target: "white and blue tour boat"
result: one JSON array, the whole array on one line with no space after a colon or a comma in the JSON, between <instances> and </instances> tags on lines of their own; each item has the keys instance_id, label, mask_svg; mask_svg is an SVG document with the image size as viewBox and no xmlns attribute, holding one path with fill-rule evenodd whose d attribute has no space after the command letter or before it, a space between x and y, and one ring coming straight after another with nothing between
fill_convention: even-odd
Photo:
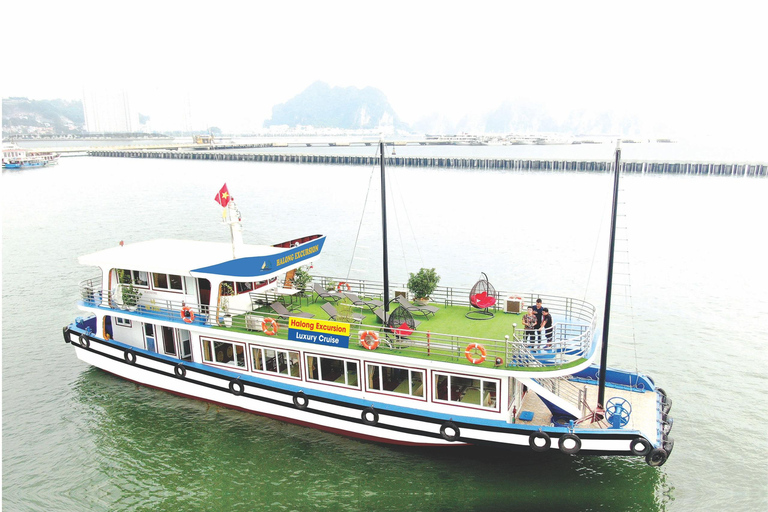
<instances>
[{"instance_id":1,"label":"white and blue tour boat","mask_svg":"<svg viewBox=\"0 0 768 512\"><path fill-rule=\"evenodd\" d=\"M216 198L226 211L233 242L157 240L118 246L80 257L80 263L99 268L99 275L81 283L78 306L85 314L63 329L63 336L82 361L125 379L180 395L356 438L410 446L484 446L532 451L644 457L649 465L661 466L672 451L670 398L646 375L606 367L611 267L602 327L595 306L579 299L495 288L484 278L471 290L437 286L426 306L413 304L400 294L392 301L386 263L386 230L384 230L384 282L313 275L311 285L298 279L310 267L314 273L327 237L315 234L272 245L243 244L240 216L225 187ZM534 336L519 328L526 307L541 299L552 317L552 325ZM617 148L614 187L614 230L619 156ZM382 215L386 223L386 207L382 201ZM384 188L384 169L382 157L382 197Z\"/></svg>"}]
</instances>

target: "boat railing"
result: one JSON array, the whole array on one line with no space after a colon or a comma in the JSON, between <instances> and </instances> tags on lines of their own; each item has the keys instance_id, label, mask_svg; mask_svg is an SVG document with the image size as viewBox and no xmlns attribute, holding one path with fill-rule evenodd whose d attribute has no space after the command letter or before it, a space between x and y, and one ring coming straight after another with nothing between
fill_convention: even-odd
<instances>
[{"instance_id":1,"label":"boat railing","mask_svg":"<svg viewBox=\"0 0 768 512\"><path fill-rule=\"evenodd\" d=\"M544 336L538 341L525 339L525 331L514 327L511 333L502 339L484 338L417 330L406 334L381 325L354 324L351 331L350 346L356 346L361 331L374 330L380 335L380 350L389 350L392 354L418 358L433 359L470 364L469 359L476 359L469 345L475 344L480 345L485 353L481 363L501 368L518 369L542 368L555 369L586 357L590 350L594 328L594 317L589 324L583 320L554 322L551 343ZM149 318L191 324L224 327L243 332L262 332L262 320L270 315L259 312L230 308L226 313L215 307L184 301L140 297L137 305L129 307L121 303L116 293L102 291L100 277L83 281L80 286L82 305L132 311ZM288 319L271 315L278 325L277 338L287 339ZM368 281L355 291L370 295L375 292L375 287ZM547 297L548 303L557 304L553 297Z\"/></svg>"},{"instance_id":2,"label":"boat railing","mask_svg":"<svg viewBox=\"0 0 768 512\"><path fill-rule=\"evenodd\" d=\"M591 325L595 318L596 310L593 305L583 300L559 296L528 292L501 291L496 290L496 304L491 308L497 311L504 311L506 300L519 300L522 313L529 306L534 305L537 299L541 299L543 304L555 317L569 321L581 321ZM383 282L358 279L353 279L325 276L313 276L314 280L324 287L330 282L341 283L338 287L341 291L349 290L362 296L373 296L382 297L384 288ZM448 306L464 306L470 308L470 288L438 286L430 297L430 303ZM393 297L399 293L407 293L407 284L390 283L389 290Z\"/></svg>"}]
</instances>

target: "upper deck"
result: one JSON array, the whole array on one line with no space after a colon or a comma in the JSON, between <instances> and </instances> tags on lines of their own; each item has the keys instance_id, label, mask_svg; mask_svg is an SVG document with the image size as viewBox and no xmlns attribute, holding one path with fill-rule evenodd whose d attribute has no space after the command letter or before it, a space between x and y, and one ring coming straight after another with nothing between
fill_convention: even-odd
<instances>
[{"instance_id":1,"label":"upper deck","mask_svg":"<svg viewBox=\"0 0 768 512\"><path fill-rule=\"evenodd\" d=\"M430 305L437 309L436 314L424 315L414 312L414 319L421 323L406 335L386 329L373 307L351 306L352 312L363 318L352 325L349 349L366 350L357 340L361 331L375 331L380 339L379 352L405 358L414 358L516 372L542 372L569 373L588 364L595 352L594 336L596 323L595 307L581 300L540 294L497 291L493 317L486 320L471 320L464 315L471 310L468 289L440 286L431 295ZM134 314L157 320L174 322L187 326L209 327L239 334L262 334L262 319L271 317L278 323L278 332L270 338L288 341L288 319L293 312L307 313L320 320L329 320L329 315L321 308L325 301L314 292L281 288L283 281L279 280L253 293L245 293L232 302L242 307L230 307L231 326L225 326L223 312L216 307L213 296L209 306L173 297L142 297ZM524 308L540 297L553 316L553 337L551 344L527 340L523 328ZM114 292L103 291L100 278L81 282L82 306L116 310L123 309L114 299ZM380 282L315 276L313 281L324 288L327 283L345 281L344 287L361 297L381 299L384 284ZM481 345L486 353L483 362L473 364L465 355L468 346L474 343ZM268 305L278 301L290 311L287 315L280 316ZM194 315L194 322L184 323L181 314L182 308L189 308ZM389 284L393 294L406 289L405 285ZM390 306L390 312L397 307L395 303ZM519 312L504 311L511 307Z\"/></svg>"}]
</instances>

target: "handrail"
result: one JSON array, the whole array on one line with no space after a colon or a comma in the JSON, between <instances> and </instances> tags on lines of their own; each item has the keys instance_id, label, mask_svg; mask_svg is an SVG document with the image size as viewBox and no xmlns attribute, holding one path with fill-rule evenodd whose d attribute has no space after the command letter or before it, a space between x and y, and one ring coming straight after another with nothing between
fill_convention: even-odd
<instances>
[{"instance_id":1,"label":"handrail","mask_svg":"<svg viewBox=\"0 0 768 512\"><path fill-rule=\"evenodd\" d=\"M505 339L493 339L417 330L405 337L399 336L383 325L354 324L352 329L378 331L382 333L382 347L399 355L426 358L433 358L466 364L465 353L467 346L473 343L481 344L486 351L486 365L512 369L549 368L554 369L587 357L590 351L596 318L592 316L589 324L564 321L554 323L551 347L542 343L530 343L517 336L525 331L518 330ZM216 308L185 301L168 300L153 298L149 300L141 297L136 307L137 312L150 318L199 325L226 326L236 330L248 332L262 329L260 323L254 324L251 319L271 316L263 313L229 308L230 321L220 310L220 317L216 318ZM102 292L100 277L80 282L81 305L114 309L126 309L125 305L120 305L110 291ZM376 289L375 283L349 280L352 290L371 295ZM278 323L281 337L286 336L289 321L273 315L274 320ZM583 321L588 319L574 309L571 318ZM182 308L189 308L190 316L182 317ZM546 297L553 304L560 304L552 297Z\"/></svg>"}]
</instances>

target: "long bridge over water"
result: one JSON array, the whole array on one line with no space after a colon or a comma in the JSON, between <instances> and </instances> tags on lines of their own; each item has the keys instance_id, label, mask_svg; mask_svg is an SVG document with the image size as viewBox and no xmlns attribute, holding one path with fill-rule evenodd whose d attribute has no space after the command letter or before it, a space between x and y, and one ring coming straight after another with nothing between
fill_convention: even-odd
<instances>
[{"instance_id":1,"label":"long bridge over water","mask_svg":"<svg viewBox=\"0 0 768 512\"><path fill-rule=\"evenodd\" d=\"M113 148L91 149L85 153L90 156L107 157L177 159L226 161L297 163L370 166L379 165L379 156L366 156L346 155L248 152L222 152L218 149L242 149L242 144L235 147L221 147L217 145L215 150L186 151L174 149L117 149ZM392 156L385 157L387 166L420 167L529 171L610 172L614 162L604 161L589 161L569 159L529 159L417 156ZM622 172L641 174L667 174L768 177L768 164L743 163L668 162L633 161L622 161ZM276 147L271 144L255 145L253 147Z\"/></svg>"}]
</instances>

